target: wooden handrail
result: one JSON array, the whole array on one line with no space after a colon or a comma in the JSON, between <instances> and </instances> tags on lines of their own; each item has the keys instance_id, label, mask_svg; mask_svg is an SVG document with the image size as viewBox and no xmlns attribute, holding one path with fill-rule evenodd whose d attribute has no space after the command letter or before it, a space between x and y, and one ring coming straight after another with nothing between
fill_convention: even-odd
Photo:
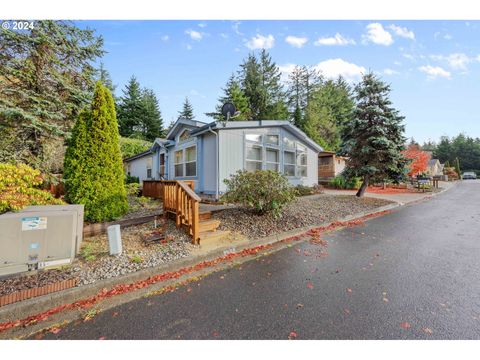
<instances>
[{"instance_id":1,"label":"wooden handrail","mask_svg":"<svg viewBox=\"0 0 480 360\"><path fill-rule=\"evenodd\" d=\"M192 236L192 242L196 245L199 241L199 205L201 198L193 191L194 181L167 180L163 180L163 203L164 213L170 212L175 214L176 224L177 228L183 226L187 229L188 234Z\"/></svg>"}]
</instances>

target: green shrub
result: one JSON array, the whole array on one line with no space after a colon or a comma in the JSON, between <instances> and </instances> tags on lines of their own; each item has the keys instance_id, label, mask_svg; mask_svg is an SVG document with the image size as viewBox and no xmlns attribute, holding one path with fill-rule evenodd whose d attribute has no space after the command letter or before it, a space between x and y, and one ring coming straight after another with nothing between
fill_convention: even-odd
<instances>
[{"instance_id":1,"label":"green shrub","mask_svg":"<svg viewBox=\"0 0 480 360\"><path fill-rule=\"evenodd\" d=\"M0 163L0 213L19 210L30 205L48 205L63 204L63 201L54 197L50 192L38 188L43 182L43 178L39 170L36 170L27 165L23 164L14 165L10 164Z\"/></svg>"},{"instance_id":2,"label":"green shrub","mask_svg":"<svg viewBox=\"0 0 480 360\"><path fill-rule=\"evenodd\" d=\"M140 182L139 177L133 176L127 174L125 179L125 183L128 184L135 183L139 184Z\"/></svg>"},{"instance_id":3,"label":"green shrub","mask_svg":"<svg viewBox=\"0 0 480 360\"><path fill-rule=\"evenodd\" d=\"M131 138L119 137L119 141L122 157L124 159L140 153L147 150L152 146L151 142L139 139Z\"/></svg>"},{"instance_id":4,"label":"green shrub","mask_svg":"<svg viewBox=\"0 0 480 360\"><path fill-rule=\"evenodd\" d=\"M140 191L140 184L136 183L128 183L126 186L126 192L127 196L136 197L139 195Z\"/></svg>"},{"instance_id":5,"label":"green shrub","mask_svg":"<svg viewBox=\"0 0 480 360\"><path fill-rule=\"evenodd\" d=\"M85 219L91 222L95 222L115 219L125 214L128 209L124 179L123 165L120 151L118 127L113 99L110 91L99 82L97 83L90 111L85 110L79 117L72 132L72 136L69 142L65 158L64 174L66 197L70 203L85 204Z\"/></svg>"},{"instance_id":6,"label":"green shrub","mask_svg":"<svg viewBox=\"0 0 480 360\"><path fill-rule=\"evenodd\" d=\"M362 183L361 178L357 177L346 178L342 175L339 175L335 177L329 182L329 186L338 189L359 189Z\"/></svg>"},{"instance_id":7,"label":"green shrub","mask_svg":"<svg viewBox=\"0 0 480 360\"><path fill-rule=\"evenodd\" d=\"M295 199L297 192L293 186L291 186L285 176L277 172L269 170L259 170L254 172L250 172L241 170L224 181L227 186L227 192L223 195L221 200L227 203L236 203L241 204L259 214L271 213L276 217L280 216L283 207L287 204Z\"/></svg>"}]
</instances>

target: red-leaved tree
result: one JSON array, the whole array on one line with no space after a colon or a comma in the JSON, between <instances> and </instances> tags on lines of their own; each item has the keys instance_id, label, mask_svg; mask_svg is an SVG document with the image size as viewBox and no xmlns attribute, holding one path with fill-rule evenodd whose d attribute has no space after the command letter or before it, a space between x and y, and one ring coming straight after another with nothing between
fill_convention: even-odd
<instances>
[{"instance_id":1,"label":"red-leaved tree","mask_svg":"<svg viewBox=\"0 0 480 360\"><path fill-rule=\"evenodd\" d=\"M410 144L407 148L403 153L406 158L412 160L408 166L409 170L408 172L408 176L414 176L418 174L422 173L426 171L428 166L428 162L430 159L430 155L426 152L422 151L420 147L416 144Z\"/></svg>"}]
</instances>

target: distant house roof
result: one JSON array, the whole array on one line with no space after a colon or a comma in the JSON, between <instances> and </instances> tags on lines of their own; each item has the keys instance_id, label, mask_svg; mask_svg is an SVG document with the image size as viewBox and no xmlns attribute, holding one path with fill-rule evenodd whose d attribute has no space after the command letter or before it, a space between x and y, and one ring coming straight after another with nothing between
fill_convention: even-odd
<instances>
[{"instance_id":1,"label":"distant house roof","mask_svg":"<svg viewBox=\"0 0 480 360\"><path fill-rule=\"evenodd\" d=\"M440 163L438 159L430 159L428 163L429 168L430 167L435 166L437 162Z\"/></svg>"},{"instance_id":2,"label":"distant house roof","mask_svg":"<svg viewBox=\"0 0 480 360\"><path fill-rule=\"evenodd\" d=\"M229 129L256 128L268 127L277 126L283 127L288 129L297 136L303 140L313 148L319 152L323 151L323 148L316 143L311 139L302 131L286 120L253 120L249 121L232 121L220 124L219 122L214 122L204 125L197 129L192 131L192 136L196 136L208 131L208 129L214 129L218 130Z\"/></svg>"},{"instance_id":3,"label":"distant house roof","mask_svg":"<svg viewBox=\"0 0 480 360\"><path fill-rule=\"evenodd\" d=\"M129 157L122 160L125 162L129 162L139 158L146 157L144 156L150 155L153 153L152 148L151 148L147 150Z\"/></svg>"}]
</instances>

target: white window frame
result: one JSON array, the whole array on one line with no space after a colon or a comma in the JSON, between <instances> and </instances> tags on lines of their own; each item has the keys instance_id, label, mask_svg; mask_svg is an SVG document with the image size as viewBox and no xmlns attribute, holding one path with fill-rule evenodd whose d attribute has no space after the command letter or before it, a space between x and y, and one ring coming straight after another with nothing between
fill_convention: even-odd
<instances>
[{"instance_id":1,"label":"white window frame","mask_svg":"<svg viewBox=\"0 0 480 360\"><path fill-rule=\"evenodd\" d=\"M247 163L260 163L260 170L264 169L263 164L264 156L263 151L264 153L263 147L262 145L258 143L248 142L245 145L245 170L249 170L247 168ZM250 159L247 158L249 148L256 148L260 150L260 154L261 158L260 160Z\"/></svg>"},{"instance_id":2,"label":"white window frame","mask_svg":"<svg viewBox=\"0 0 480 360\"><path fill-rule=\"evenodd\" d=\"M308 177L308 150L306 146L297 142L296 145L296 167L296 173L297 177ZM300 160L302 155L306 156L305 157L305 165L301 165L301 161ZM300 175L300 170L305 167L305 175Z\"/></svg>"},{"instance_id":3,"label":"white window frame","mask_svg":"<svg viewBox=\"0 0 480 360\"><path fill-rule=\"evenodd\" d=\"M296 177L296 153L294 149L286 148L283 151L283 174L288 177L291 178ZM287 163L286 160L285 153L288 153L286 152L293 154L293 163ZM287 174L285 170L285 166L293 166L294 172L293 170L293 175L289 174Z\"/></svg>"},{"instance_id":4,"label":"white window frame","mask_svg":"<svg viewBox=\"0 0 480 360\"><path fill-rule=\"evenodd\" d=\"M149 157L147 158L146 159L146 175L147 179L151 179L152 177L153 158L154 157Z\"/></svg>"},{"instance_id":5,"label":"white window frame","mask_svg":"<svg viewBox=\"0 0 480 360\"><path fill-rule=\"evenodd\" d=\"M196 145L186 146L185 148L174 151L174 177L177 178L194 178L197 176L198 170L197 162L198 158L197 147ZM187 149L192 149L190 148L195 148L195 160L190 161L186 162L186 153ZM186 170L186 164L188 163L195 163L195 174L193 175L188 175L187 177ZM176 172L176 167L181 164L182 174L183 175L178 176ZM178 153L182 153L181 154L180 162L176 162L177 158L176 154Z\"/></svg>"},{"instance_id":6,"label":"white window frame","mask_svg":"<svg viewBox=\"0 0 480 360\"><path fill-rule=\"evenodd\" d=\"M275 164L277 169L274 171L280 172L280 154L281 156L280 150L279 148L270 146L266 146L265 149L265 169L268 170L268 165L271 164ZM273 162L268 160L267 152L269 151L276 151L277 153L277 162Z\"/></svg>"}]
</instances>

